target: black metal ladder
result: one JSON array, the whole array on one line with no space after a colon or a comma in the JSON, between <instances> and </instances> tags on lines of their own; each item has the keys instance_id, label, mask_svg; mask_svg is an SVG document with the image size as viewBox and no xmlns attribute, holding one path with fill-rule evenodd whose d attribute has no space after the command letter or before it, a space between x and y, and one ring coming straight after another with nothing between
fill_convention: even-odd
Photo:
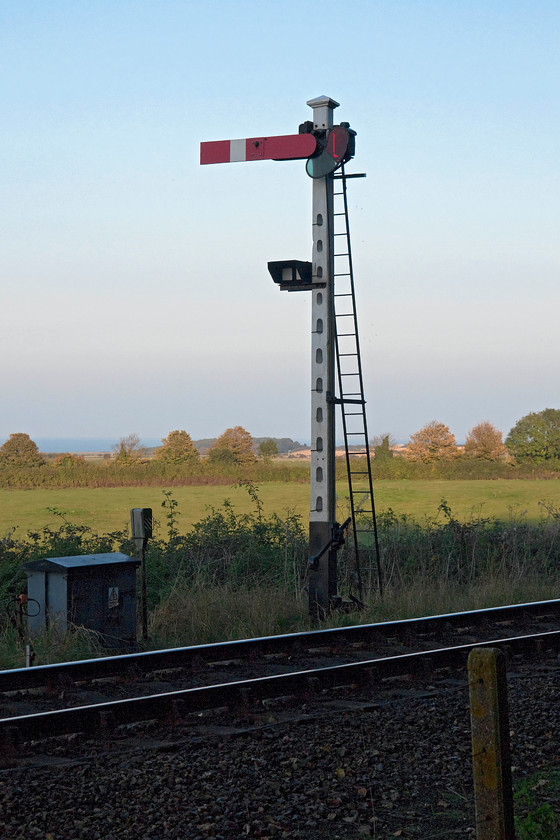
<instances>
[{"instance_id":1,"label":"black metal ladder","mask_svg":"<svg viewBox=\"0 0 560 840\"><path fill-rule=\"evenodd\" d=\"M338 382L338 396L333 399L340 405L345 448L358 592L360 599L364 596L360 554L371 557L368 567L370 572L376 567L378 590L383 595L383 582L375 511L371 463L367 425L355 295L347 199L347 178L362 176L345 175L344 164L335 175L334 204L334 302L335 342ZM357 517L359 513L363 520L363 526L358 527Z\"/></svg>"}]
</instances>

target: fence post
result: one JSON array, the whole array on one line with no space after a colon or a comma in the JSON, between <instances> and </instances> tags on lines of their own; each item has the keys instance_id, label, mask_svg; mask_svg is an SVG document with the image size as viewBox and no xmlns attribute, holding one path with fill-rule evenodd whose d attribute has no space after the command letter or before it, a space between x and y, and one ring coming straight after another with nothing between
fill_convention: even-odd
<instances>
[{"instance_id":1,"label":"fence post","mask_svg":"<svg viewBox=\"0 0 560 840\"><path fill-rule=\"evenodd\" d=\"M473 767L476 817L476 840L515 840L513 809L506 672L504 656L500 650L492 648L474 648L469 655L468 664Z\"/></svg>"}]
</instances>

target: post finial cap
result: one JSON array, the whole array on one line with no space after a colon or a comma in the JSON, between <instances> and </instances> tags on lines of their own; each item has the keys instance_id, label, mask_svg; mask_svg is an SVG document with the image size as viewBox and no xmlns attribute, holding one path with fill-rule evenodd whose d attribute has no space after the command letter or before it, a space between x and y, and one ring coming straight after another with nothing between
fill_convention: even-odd
<instances>
[{"instance_id":1,"label":"post finial cap","mask_svg":"<svg viewBox=\"0 0 560 840\"><path fill-rule=\"evenodd\" d=\"M322 107L328 107L333 109L339 106L341 104L333 99L327 96L323 95L307 101L307 105L314 109Z\"/></svg>"}]
</instances>

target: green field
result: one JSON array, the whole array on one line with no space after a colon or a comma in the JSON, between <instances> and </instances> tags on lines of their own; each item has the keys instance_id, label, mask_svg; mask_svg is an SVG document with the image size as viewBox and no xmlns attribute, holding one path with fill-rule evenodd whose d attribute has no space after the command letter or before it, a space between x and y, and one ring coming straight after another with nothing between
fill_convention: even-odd
<instances>
[{"instance_id":1,"label":"green field","mask_svg":"<svg viewBox=\"0 0 560 840\"><path fill-rule=\"evenodd\" d=\"M436 516L439 504L444 498L457 519L468 520L472 515L506 520L514 516L536 520L544 514L538 502L547 502L560 509L560 480L525 480L379 481L375 485L377 511L381 512L391 508L398 514L406 513L422 521ZM17 537L46 525L55 526L61 522L51 509L62 511L71 522L88 525L100 533L128 527L130 507L153 507L156 524L164 528L165 512L161 506L164 496L161 488L153 487L124 488L21 490L0 490L0 538L15 526ZM192 524L202 519L210 507L220 507L227 498L238 512L255 510L246 489L234 486L173 487L171 496L178 501L178 525L181 532L187 531ZM305 523L308 514L309 490L307 484L272 482L258 486L258 495L263 504L265 514L276 512L282 516L288 511L300 513ZM338 494L340 522L347 516L347 486L341 481Z\"/></svg>"}]
</instances>

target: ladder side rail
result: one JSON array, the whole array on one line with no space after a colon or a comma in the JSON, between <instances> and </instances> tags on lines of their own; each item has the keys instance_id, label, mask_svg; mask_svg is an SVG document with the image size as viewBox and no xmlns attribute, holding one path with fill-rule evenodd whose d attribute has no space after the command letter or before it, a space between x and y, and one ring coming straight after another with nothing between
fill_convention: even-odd
<instances>
[{"instance_id":1,"label":"ladder side rail","mask_svg":"<svg viewBox=\"0 0 560 840\"><path fill-rule=\"evenodd\" d=\"M340 365L338 357L338 337L336 337L337 363L339 390L341 401L341 412L343 432L345 447L345 455L348 485L349 489L350 510L352 523L352 530L356 563L356 573L359 599L362 600L363 594L363 588L359 558L359 547L356 529L356 514L351 466L350 459L347 425L344 409L342 382L342 378L340 374Z\"/></svg>"},{"instance_id":2,"label":"ladder side rail","mask_svg":"<svg viewBox=\"0 0 560 840\"><path fill-rule=\"evenodd\" d=\"M341 402L341 408L343 427L345 434L345 450L349 491L349 495L353 530L353 539L356 562L356 572L358 580L360 599L362 597L360 553L360 549L356 519L357 512L355 502L355 495L348 443L348 437L346 433L346 421L344 407L344 402ZM344 165L341 170L343 210L339 215L343 216L345 228L344 233L346 237L348 266L349 270L346 276L350 277L350 293L352 300L352 312L347 315L351 315L354 326L354 331L347 334L354 339L359 366L359 353L358 338L356 330L357 326L355 299L349 230L348 209ZM337 348L337 360L339 375L339 391L342 401L344 398L343 378L341 374L338 347ZM362 402L362 417L364 413L364 395L363 380L360 374L358 380L358 392ZM366 452L367 450L367 437L366 439ZM360 366L357 371L360 373Z\"/></svg>"},{"instance_id":3,"label":"ladder side rail","mask_svg":"<svg viewBox=\"0 0 560 840\"><path fill-rule=\"evenodd\" d=\"M359 545L356 524L356 510L349 447L349 438L344 400L344 387L343 376L340 359L341 359L338 323L335 310L335 342L338 382L343 432L345 448L345 455L349 494L350 507L355 558L356 573L359 598L363 598L363 588L359 555ZM349 258L350 251L348 234L349 230L347 205L345 191L345 181L343 176L342 181L343 185L344 212L337 215L344 216L345 229L343 233L346 237L347 247ZM350 276L352 305L352 313L354 324L356 323L355 314L355 300L353 290L352 266L349 261L349 272L344 276ZM359 394L362 401L362 412L363 410L363 387L360 387ZM355 331L349 334L355 339ZM344 171L342 166L343 175Z\"/></svg>"},{"instance_id":4,"label":"ladder side rail","mask_svg":"<svg viewBox=\"0 0 560 840\"><path fill-rule=\"evenodd\" d=\"M358 595L361 601L363 596L363 590L360 565L359 560L359 548L356 527L356 515L350 459L347 420L344 408L344 390L343 379L340 360L340 348L337 321L335 311L335 347L338 385L338 389L340 397L340 402L342 425L345 449L345 456L347 476L349 490L350 510L352 525L352 531L356 563L356 572L358 588Z\"/></svg>"},{"instance_id":5,"label":"ladder side rail","mask_svg":"<svg viewBox=\"0 0 560 840\"><path fill-rule=\"evenodd\" d=\"M365 404L363 378L357 314L357 309L355 303L355 287L348 213L348 204L346 178L343 164L341 168L342 180L342 194L344 206L344 217L346 226L348 259L353 306L354 326L357 356L359 386L363 402L362 405L366 455L368 474L368 481L372 512L372 520L377 568L378 586L380 595L383 596L383 584L377 524L375 509L371 463ZM353 518L353 525L355 530L355 522Z\"/></svg>"}]
</instances>

